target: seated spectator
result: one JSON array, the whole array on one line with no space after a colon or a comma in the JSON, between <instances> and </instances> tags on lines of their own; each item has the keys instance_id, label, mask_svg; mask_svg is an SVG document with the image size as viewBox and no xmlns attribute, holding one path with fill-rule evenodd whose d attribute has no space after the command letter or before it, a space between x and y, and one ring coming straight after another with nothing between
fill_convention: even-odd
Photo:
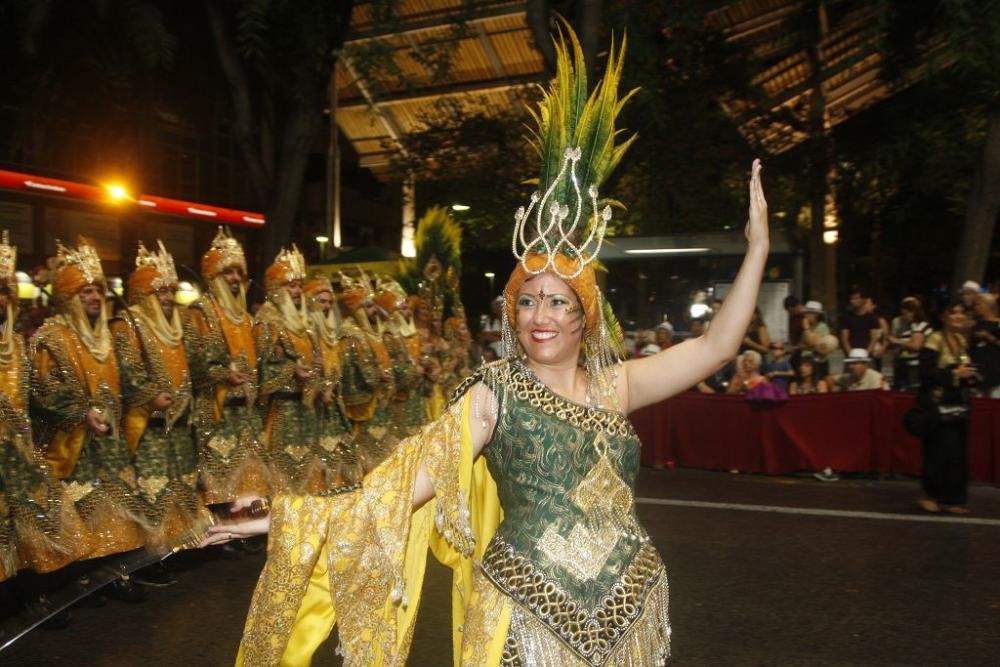
<instances>
[{"instance_id":1,"label":"seated spectator","mask_svg":"<svg viewBox=\"0 0 1000 667\"><path fill-rule=\"evenodd\" d=\"M691 321L689 338L697 338L703 335L707 328L706 318L700 317L699 318L695 318Z\"/></svg>"},{"instance_id":2,"label":"seated spectator","mask_svg":"<svg viewBox=\"0 0 1000 667\"><path fill-rule=\"evenodd\" d=\"M1000 318L996 298L990 294L984 294L979 297L974 306L976 311L977 321L973 327L970 335L971 341L970 357L981 378L980 383L982 394L994 398L1000 398Z\"/></svg>"},{"instance_id":3,"label":"seated spectator","mask_svg":"<svg viewBox=\"0 0 1000 667\"><path fill-rule=\"evenodd\" d=\"M762 360L761 355L753 350L747 350L737 360L736 370L731 379L727 388L727 394L741 394L749 391L760 384L768 382L767 378L760 373Z\"/></svg>"},{"instance_id":4,"label":"seated spectator","mask_svg":"<svg viewBox=\"0 0 1000 667\"><path fill-rule=\"evenodd\" d=\"M829 392L829 387L826 381L823 377L817 375L815 362L807 352L800 360L794 380L790 384L789 393L793 395L799 395L821 393L825 393Z\"/></svg>"},{"instance_id":5,"label":"seated spectator","mask_svg":"<svg viewBox=\"0 0 1000 667\"><path fill-rule=\"evenodd\" d=\"M789 343L793 348L798 348L801 342L801 338L803 333L804 308L798 298L792 295L790 295L784 298L783 304L788 316L788 321Z\"/></svg>"},{"instance_id":6,"label":"seated spectator","mask_svg":"<svg viewBox=\"0 0 1000 667\"><path fill-rule=\"evenodd\" d=\"M897 336L889 336L888 341L895 349L893 380L892 387L900 391L916 391L920 384L920 352L932 331L921 303L916 297L907 297L900 304L902 332Z\"/></svg>"},{"instance_id":7,"label":"seated spectator","mask_svg":"<svg viewBox=\"0 0 1000 667\"><path fill-rule=\"evenodd\" d=\"M767 354L769 350L770 340L768 330L764 322L759 308L756 308L747 329L747 331L740 350L742 352L750 350L754 351L761 355Z\"/></svg>"},{"instance_id":8,"label":"seated spectator","mask_svg":"<svg viewBox=\"0 0 1000 667\"><path fill-rule=\"evenodd\" d=\"M836 349L836 342L834 338L834 347L830 346L828 339L832 334L830 328L825 320L823 306L819 301L809 300L802 309L803 317L801 324L802 329L801 344L802 350L811 352L816 369L816 375L821 378L829 376L829 366L828 355Z\"/></svg>"},{"instance_id":9,"label":"seated spectator","mask_svg":"<svg viewBox=\"0 0 1000 667\"><path fill-rule=\"evenodd\" d=\"M856 391L888 389L882 374L870 367L872 360L869 356L867 350L860 348L853 348L849 353L844 362L846 372L836 376L834 385L836 391Z\"/></svg>"},{"instance_id":10,"label":"seated spectator","mask_svg":"<svg viewBox=\"0 0 1000 667\"><path fill-rule=\"evenodd\" d=\"M665 320L657 325L654 330L654 344L658 346L661 350L669 348L673 343L673 336L674 332L673 327L668 321Z\"/></svg>"},{"instance_id":11,"label":"seated spectator","mask_svg":"<svg viewBox=\"0 0 1000 667\"><path fill-rule=\"evenodd\" d=\"M795 374L790 360L786 354L786 349L784 343L777 342L771 344L770 348L771 352L771 359L766 365L764 374L770 381L779 385L784 391L788 392L790 381L794 378Z\"/></svg>"},{"instance_id":12,"label":"seated spectator","mask_svg":"<svg viewBox=\"0 0 1000 667\"><path fill-rule=\"evenodd\" d=\"M654 343L650 343L643 348L639 353L639 357L646 357L651 356L658 353L662 351L662 348L658 345Z\"/></svg>"},{"instance_id":13,"label":"seated spectator","mask_svg":"<svg viewBox=\"0 0 1000 667\"><path fill-rule=\"evenodd\" d=\"M639 329L636 334L633 358L637 358L641 355L641 351L649 344L654 344L654 337L651 331L647 329Z\"/></svg>"}]
</instances>

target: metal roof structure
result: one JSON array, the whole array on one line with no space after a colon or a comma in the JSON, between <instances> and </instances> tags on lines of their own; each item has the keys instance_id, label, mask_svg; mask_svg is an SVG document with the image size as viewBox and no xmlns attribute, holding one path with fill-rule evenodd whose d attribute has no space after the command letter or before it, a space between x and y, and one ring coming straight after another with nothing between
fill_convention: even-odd
<instances>
[{"instance_id":1,"label":"metal roof structure","mask_svg":"<svg viewBox=\"0 0 1000 667\"><path fill-rule=\"evenodd\" d=\"M810 57L800 38L810 3L799 0L744 0L730 3L705 15L706 27L721 31L727 43L742 47L762 69L750 83L756 94L755 101L734 92L720 99L723 109L738 125L744 136L773 153L781 153L808 139L810 101L815 79ZM877 31L879 23L878 4L863 0L824 0L821 36L817 51L822 70L822 91L825 98L827 128L832 127L927 76L931 67L946 67L952 63L943 35L932 38L923 45L919 63L891 82L882 78L884 55L878 48Z\"/></svg>"},{"instance_id":2,"label":"metal roof structure","mask_svg":"<svg viewBox=\"0 0 1000 667\"><path fill-rule=\"evenodd\" d=\"M407 134L420 131L439 100L448 99L470 113L492 113L521 103L515 92L544 80L544 60L536 49L526 19L526 3L509 0L399 0L391 17L378 17L371 2L358 2L352 10L351 29L336 65L337 126L359 154L360 165L382 175ZM379 66L366 74L362 61L364 54L378 54ZM444 76L436 76L436 59L445 53L450 60Z\"/></svg>"},{"instance_id":3,"label":"metal roof structure","mask_svg":"<svg viewBox=\"0 0 1000 667\"><path fill-rule=\"evenodd\" d=\"M545 81L544 61L527 22L527 2L515 0L400 0L393 4L392 17L377 16L377 3L359 0L352 9L351 29L336 65L337 126L359 155L360 166L384 176L394 155L402 149L402 138L426 127L426 119L440 113L434 106L444 99L458 106L462 113L492 115L520 105L524 87ZM758 67L759 73L750 81L751 95L740 93L738 84L718 101L748 140L771 153L781 153L808 139L810 100L816 78L801 34L811 3L804 0L737 0L705 14L705 27L721 32L726 42L742 49ZM943 36L924 45L920 63L890 83L881 76L884 58L873 35L878 23L877 4L864 0L824 0L822 33L817 54L822 66L822 89L825 99L827 129L836 125L926 76L931 67L951 64ZM445 51L450 65L438 77L437 60ZM377 67L365 67L365 62L379 61Z\"/></svg>"}]
</instances>

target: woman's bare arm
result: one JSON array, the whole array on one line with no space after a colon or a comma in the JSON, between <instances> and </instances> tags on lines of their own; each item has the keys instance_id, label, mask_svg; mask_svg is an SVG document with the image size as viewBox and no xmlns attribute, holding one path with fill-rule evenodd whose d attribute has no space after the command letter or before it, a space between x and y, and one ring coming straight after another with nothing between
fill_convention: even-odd
<instances>
[{"instance_id":1,"label":"woman's bare arm","mask_svg":"<svg viewBox=\"0 0 1000 667\"><path fill-rule=\"evenodd\" d=\"M736 279L722 306L705 335L686 341L654 355L624 362L625 380L619 387L620 397L627 412L661 401L693 386L716 371L736 354L756 305L758 291L769 250L769 238L766 203L760 179L761 161L754 160L750 182L750 212L746 230L748 249Z\"/></svg>"}]
</instances>

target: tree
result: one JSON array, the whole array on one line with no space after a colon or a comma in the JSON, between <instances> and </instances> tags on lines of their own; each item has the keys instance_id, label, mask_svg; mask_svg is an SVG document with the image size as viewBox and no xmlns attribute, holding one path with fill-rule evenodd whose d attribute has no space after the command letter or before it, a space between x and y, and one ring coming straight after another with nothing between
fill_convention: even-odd
<instances>
[{"instance_id":1,"label":"tree","mask_svg":"<svg viewBox=\"0 0 1000 667\"><path fill-rule=\"evenodd\" d=\"M981 282L985 278L997 217L1000 212L1000 3L996 0L920 0L913 2L886 0L889 29L887 43L894 58L889 65L904 64L915 57L922 42L937 35L946 35L948 42L948 54L955 61L943 86L947 88L952 81L961 81L961 86L949 92L962 91L954 100L955 118L971 118L977 145L975 160L971 161L964 220L951 281L953 289L969 278Z\"/></svg>"},{"instance_id":2,"label":"tree","mask_svg":"<svg viewBox=\"0 0 1000 667\"><path fill-rule=\"evenodd\" d=\"M321 132L335 54L349 28L353 0L331 3L320 0L299 1L245 0L205 0L205 6L217 57L227 85L233 113L233 130L248 168L253 188L267 219L260 263L269 261L290 238L299 204L308 156Z\"/></svg>"}]
</instances>

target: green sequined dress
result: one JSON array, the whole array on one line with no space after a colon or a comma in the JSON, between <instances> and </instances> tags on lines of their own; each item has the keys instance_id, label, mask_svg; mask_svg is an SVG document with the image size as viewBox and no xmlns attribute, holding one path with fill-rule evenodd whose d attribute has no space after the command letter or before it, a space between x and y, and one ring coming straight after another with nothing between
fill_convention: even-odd
<instances>
[{"instance_id":1,"label":"green sequined dress","mask_svg":"<svg viewBox=\"0 0 1000 667\"><path fill-rule=\"evenodd\" d=\"M640 462L640 444L632 423L621 413L583 406L554 394L520 363L502 361L486 366L456 391L481 380L491 387L501 403L495 433L483 452L497 486L504 517L483 556L482 571L491 584L514 602L502 665L663 665L669 652L668 589L664 565L635 516L634 485Z\"/></svg>"}]
</instances>

